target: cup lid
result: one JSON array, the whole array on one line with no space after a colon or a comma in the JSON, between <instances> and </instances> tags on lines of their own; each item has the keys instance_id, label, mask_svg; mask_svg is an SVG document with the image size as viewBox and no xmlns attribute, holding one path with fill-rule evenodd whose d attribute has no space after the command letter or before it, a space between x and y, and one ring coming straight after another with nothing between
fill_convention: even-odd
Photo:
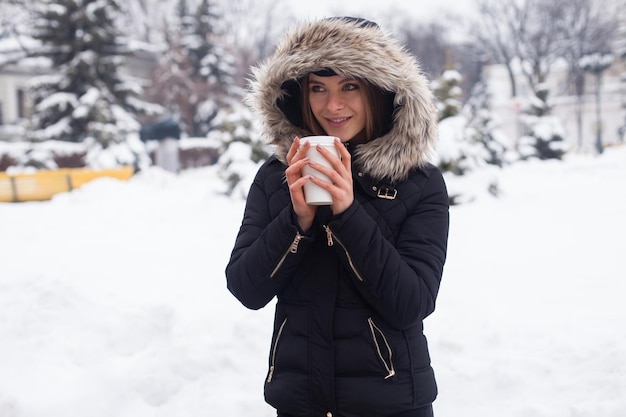
<instances>
[{"instance_id":1,"label":"cup lid","mask_svg":"<svg viewBox=\"0 0 626 417\"><path fill-rule=\"evenodd\" d=\"M303 137L300 139L302 144L307 142L311 144L311 145L324 144L333 144L336 137L332 136L328 136L320 135L318 136L311 136Z\"/></svg>"}]
</instances>

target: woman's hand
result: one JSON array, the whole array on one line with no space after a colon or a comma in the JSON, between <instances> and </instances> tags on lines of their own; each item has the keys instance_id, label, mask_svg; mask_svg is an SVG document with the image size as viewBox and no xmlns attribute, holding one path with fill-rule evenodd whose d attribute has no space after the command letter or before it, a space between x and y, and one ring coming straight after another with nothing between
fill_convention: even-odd
<instances>
[{"instance_id":1,"label":"woman's hand","mask_svg":"<svg viewBox=\"0 0 626 417\"><path fill-rule=\"evenodd\" d=\"M315 216L316 206L311 206L306 203L303 187L306 182L311 181L330 192L333 202L330 207L334 215L344 212L354 202L354 197L351 164L351 155L341 141L337 137L334 144L339 153L340 159L320 145L317 149L319 153L330 162L332 168L328 168L322 165L313 162L305 156L311 145L306 141L300 149L300 138L296 137L287 155L288 167L285 172L293 207L300 228L305 232L311 227ZM302 167L308 165L329 177L330 183L312 176L302 176Z\"/></svg>"},{"instance_id":2,"label":"woman's hand","mask_svg":"<svg viewBox=\"0 0 626 417\"><path fill-rule=\"evenodd\" d=\"M344 144L337 138L335 138L335 146L339 153L340 158L338 158L328 150L321 146L317 147L318 152L331 163L332 168L328 168L310 161L307 162L311 167L326 175L330 179L330 183L315 177L310 178L311 181L330 192L332 196L333 202L331 205L331 209L334 215L344 212L354 201L353 183L351 165L351 156Z\"/></svg>"},{"instance_id":3,"label":"woman's hand","mask_svg":"<svg viewBox=\"0 0 626 417\"><path fill-rule=\"evenodd\" d=\"M285 170L287 183L289 187L291 199L298 223L303 232L307 232L311 226L315 217L316 207L308 205L305 200L303 188L304 184L310 180L310 177L302 175L302 168L310 162L306 155L310 145L307 141L300 150L300 138L296 137L287 155L287 160L289 167Z\"/></svg>"}]
</instances>

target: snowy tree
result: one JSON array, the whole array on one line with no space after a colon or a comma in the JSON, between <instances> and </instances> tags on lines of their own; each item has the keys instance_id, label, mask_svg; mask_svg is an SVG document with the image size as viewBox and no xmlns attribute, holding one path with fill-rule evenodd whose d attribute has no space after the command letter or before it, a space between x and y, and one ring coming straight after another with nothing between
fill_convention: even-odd
<instances>
[{"instance_id":1,"label":"snowy tree","mask_svg":"<svg viewBox=\"0 0 626 417\"><path fill-rule=\"evenodd\" d=\"M507 144L509 140L499 127L497 120L490 108L490 98L485 83L479 82L475 86L469 99L458 115L447 117L439 122L439 141L437 157L434 161L446 176L453 178L449 192L451 204L460 204L471 201L481 194L487 194L495 196L499 195L498 174L498 169L513 159Z\"/></svg>"},{"instance_id":2,"label":"snowy tree","mask_svg":"<svg viewBox=\"0 0 626 417\"><path fill-rule=\"evenodd\" d=\"M165 106L181 120L184 129L189 135L199 137L204 136L210 131L212 121L218 114L221 107L228 106L231 99L242 94L236 86L234 59L228 51L221 26L222 17L212 0L201 0L197 7L192 7L190 0L178 0L176 11L177 18L170 28L167 38L168 44L160 66L155 73L153 85L148 95Z\"/></svg>"},{"instance_id":3,"label":"snowy tree","mask_svg":"<svg viewBox=\"0 0 626 417\"><path fill-rule=\"evenodd\" d=\"M221 144L221 155L218 161L221 177L225 182L227 186L226 194L245 198L250 184L260 164L268 158L270 151L262 141L259 128L248 108L239 103L222 110L216 119L213 128L207 137Z\"/></svg>"},{"instance_id":4,"label":"snowy tree","mask_svg":"<svg viewBox=\"0 0 626 417\"><path fill-rule=\"evenodd\" d=\"M519 139L518 144L518 151L522 159L536 158L541 160L552 159L562 159L568 149L564 140L565 132L561 121L558 117L551 115L551 106L548 100L548 94L549 90L545 84L539 84L535 86L536 95L531 98L527 106L523 111L523 123L526 134Z\"/></svg>"},{"instance_id":5,"label":"snowy tree","mask_svg":"<svg viewBox=\"0 0 626 417\"><path fill-rule=\"evenodd\" d=\"M458 115L446 118L439 123L439 131L440 141L437 154L436 163L443 172L449 172L455 175L465 175L489 165L496 167L501 167L513 160L512 153L507 145L508 139L499 127L497 120L489 108L485 89L480 86L485 84L479 83L475 89L473 95Z\"/></svg>"},{"instance_id":6,"label":"snowy tree","mask_svg":"<svg viewBox=\"0 0 626 417\"><path fill-rule=\"evenodd\" d=\"M485 165L488 154L482 143L475 140L474 132L468 128L468 120L466 116L461 114L446 118L439 123L439 140L436 160L434 161L441 171L461 176L469 173Z\"/></svg>"},{"instance_id":7,"label":"snowy tree","mask_svg":"<svg viewBox=\"0 0 626 417\"><path fill-rule=\"evenodd\" d=\"M135 164L140 157L141 148L127 142L139 129L138 116L155 111L156 107L137 99L141 92L141 83L120 72L126 57L132 52L127 39L115 25L121 9L117 0L50 0L33 3L33 12L36 18L31 36L40 43L39 47L29 51L29 55L47 58L54 71L47 75L37 77L32 80L30 92L34 103L34 110L28 139L37 142L51 140L89 143L92 154L115 145L125 146L129 151L112 163Z\"/></svg>"},{"instance_id":8,"label":"snowy tree","mask_svg":"<svg viewBox=\"0 0 626 417\"><path fill-rule=\"evenodd\" d=\"M268 57L274 49L276 41L282 36L295 19L299 19L292 9L300 7L297 3L289 0L230 0L223 3L224 10L223 25L229 29L224 35L237 52L235 57L238 77L235 83L241 87L245 86L250 67Z\"/></svg>"},{"instance_id":9,"label":"snowy tree","mask_svg":"<svg viewBox=\"0 0 626 417\"><path fill-rule=\"evenodd\" d=\"M514 158L509 148L509 141L500 128L497 118L491 110L490 97L486 83L482 81L476 84L468 101L464 107L463 112L468 119L467 130L468 128L468 135L474 142L481 143L486 151L484 159L487 164L502 167Z\"/></svg>"},{"instance_id":10,"label":"snowy tree","mask_svg":"<svg viewBox=\"0 0 626 417\"><path fill-rule=\"evenodd\" d=\"M227 105L231 98L241 96L241 92L236 86L234 78L235 69L233 56L226 50L223 33L219 25L221 15L214 11L215 5L209 0L201 0L196 15L195 31L191 37L191 43L186 45L183 41L183 47L188 51L192 60L193 76L199 76L206 80L208 93L200 102L194 120L194 129L197 135L206 134L210 130L212 118L216 116L218 108Z\"/></svg>"},{"instance_id":11,"label":"snowy tree","mask_svg":"<svg viewBox=\"0 0 626 417\"><path fill-rule=\"evenodd\" d=\"M161 105L181 124L184 131L188 132L193 130L193 122L198 104L198 94L202 95L207 83L197 77L192 79L191 61L180 43L180 34L187 22L187 1L180 1L177 10L178 19L175 24L169 23L166 27L164 41L165 45L159 58L159 62L153 73L145 94L148 99Z\"/></svg>"},{"instance_id":12,"label":"snowy tree","mask_svg":"<svg viewBox=\"0 0 626 417\"><path fill-rule=\"evenodd\" d=\"M436 155L433 161L449 180L449 201L453 205L466 203L476 199L478 195L483 194L498 195L497 165L488 165L486 161L489 157L489 153L482 143L477 141L472 128L468 127L468 120L465 114L461 114L446 118L439 123L439 141Z\"/></svg>"},{"instance_id":13,"label":"snowy tree","mask_svg":"<svg viewBox=\"0 0 626 417\"><path fill-rule=\"evenodd\" d=\"M585 73L578 64L581 57L588 54L605 50L615 37L619 19L620 10L623 15L624 5L623 0L476 0L479 13L468 28L477 54L483 60L505 65L511 84L511 97L518 96L518 81L514 65L518 63L521 72L534 94L541 94L540 90L556 62L565 62L568 66L568 84L566 88L574 93L577 99L575 110L579 147L582 147L585 87L586 80Z\"/></svg>"},{"instance_id":14,"label":"snowy tree","mask_svg":"<svg viewBox=\"0 0 626 417\"><path fill-rule=\"evenodd\" d=\"M449 69L450 70L445 70L437 80L433 82L433 87L435 95L437 99L437 105L439 112L439 120L456 115L461 111L462 105L462 90L460 86L462 78L461 74L458 71Z\"/></svg>"},{"instance_id":15,"label":"snowy tree","mask_svg":"<svg viewBox=\"0 0 626 417\"><path fill-rule=\"evenodd\" d=\"M18 26L27 19L28 15L26 10L13 2L10 1L6 2L0 2L0 38L16 37L19 32ZM2 63L0 60L0 68Z\"/></svg>"},{"instance_id":16,"label":"snowy tree","mask_svg":"<svg viewBox=\"0 0 626 417\"><path fill-rule=\"evenodd\" d=\"M485 83L479 83L474 87L472 96L468 100L466 105L462 107L460 100L461 91L459 87L461 76L457 71L447 70L442 75L439 80L434 83L434 88L438 101L440 116L439 128L446 134L440 136L441 145L439 154L438 165L443 172L450 172L456 175L463 175L484 164L502 165L505 146L499 142L499 138L494 133L495 128L489 108L489 97Z\"/></svg>"}]
</instances>

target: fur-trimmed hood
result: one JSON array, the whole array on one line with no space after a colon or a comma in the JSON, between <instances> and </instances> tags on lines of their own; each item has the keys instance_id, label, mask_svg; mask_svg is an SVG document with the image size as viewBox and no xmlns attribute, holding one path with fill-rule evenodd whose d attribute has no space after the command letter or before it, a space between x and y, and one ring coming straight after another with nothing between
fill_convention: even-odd
<instances>
[{"instance_id":1,"label":"fur-trimmed hood","mask_svg":"<svg viewBox=\"0 0 626 417\"><path fill-rule=\"evenodd\" d=\"M331 18L302 24L283 38L273 55L253 70L253 77L246 100L261 121L267 142L276 146L276 156L286 164L286 154L295 137L310 135L293 115L299 113L299 100L293 100L292 91L288 88L309 73L329 68L339 75L364 79L384 90L394 93L394 110L393 123L389 131L379 138L358 146L353 152L355 164L365 173L378 180L401 181L407 178L410 171L427 163L434 149L437 138L437 113L430 87L415 58L410 54L393 38L374 23L362 19L348 18Z\"/></svg>"}]
</instances>

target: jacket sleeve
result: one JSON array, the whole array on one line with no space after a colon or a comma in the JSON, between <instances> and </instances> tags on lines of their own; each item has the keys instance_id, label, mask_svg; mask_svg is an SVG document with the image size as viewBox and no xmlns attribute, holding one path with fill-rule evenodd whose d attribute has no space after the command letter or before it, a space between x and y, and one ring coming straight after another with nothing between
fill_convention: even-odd
<instances>
[{"instance_id":1,"label":"jacket sleeve","mask_svg":"<svg viewBox=\"0 0 626 417\"><path fill-rule=\"evenodd\" d=\"M449 201L443 177L439 170L433 169L430 174L423 188L420 199L413 211L409 213L399 232L396 245L384 238L375 222L357 201L341 216L328 224L340 244L335 246L337 250L345 252L343 256L349 268L353 270L354 280L359 291L372 307L391 326L401 329L408 327L423 319L433 312L446 258L449 223Z\"/></svg>"},{"instance_id":2,"label":"jacket sleeve","mask_svg":"<svg viewBox=\"0 0 626 417\"><path fill-rule=\"evenodd\" d=\"M251 309L260 309L270 302L289 280L305 247L309 244L310 238L304 236L296 225L290 201L273 217L270 208L271 193L278 191L283 171L276 161L269 161L259 170L248 194L244 215L230 258L225 270L228 289L242 304ZM270 168L274 165L274 171ZM273 186L267 184L279 184Z\"/></svg>"}]
</instances>

